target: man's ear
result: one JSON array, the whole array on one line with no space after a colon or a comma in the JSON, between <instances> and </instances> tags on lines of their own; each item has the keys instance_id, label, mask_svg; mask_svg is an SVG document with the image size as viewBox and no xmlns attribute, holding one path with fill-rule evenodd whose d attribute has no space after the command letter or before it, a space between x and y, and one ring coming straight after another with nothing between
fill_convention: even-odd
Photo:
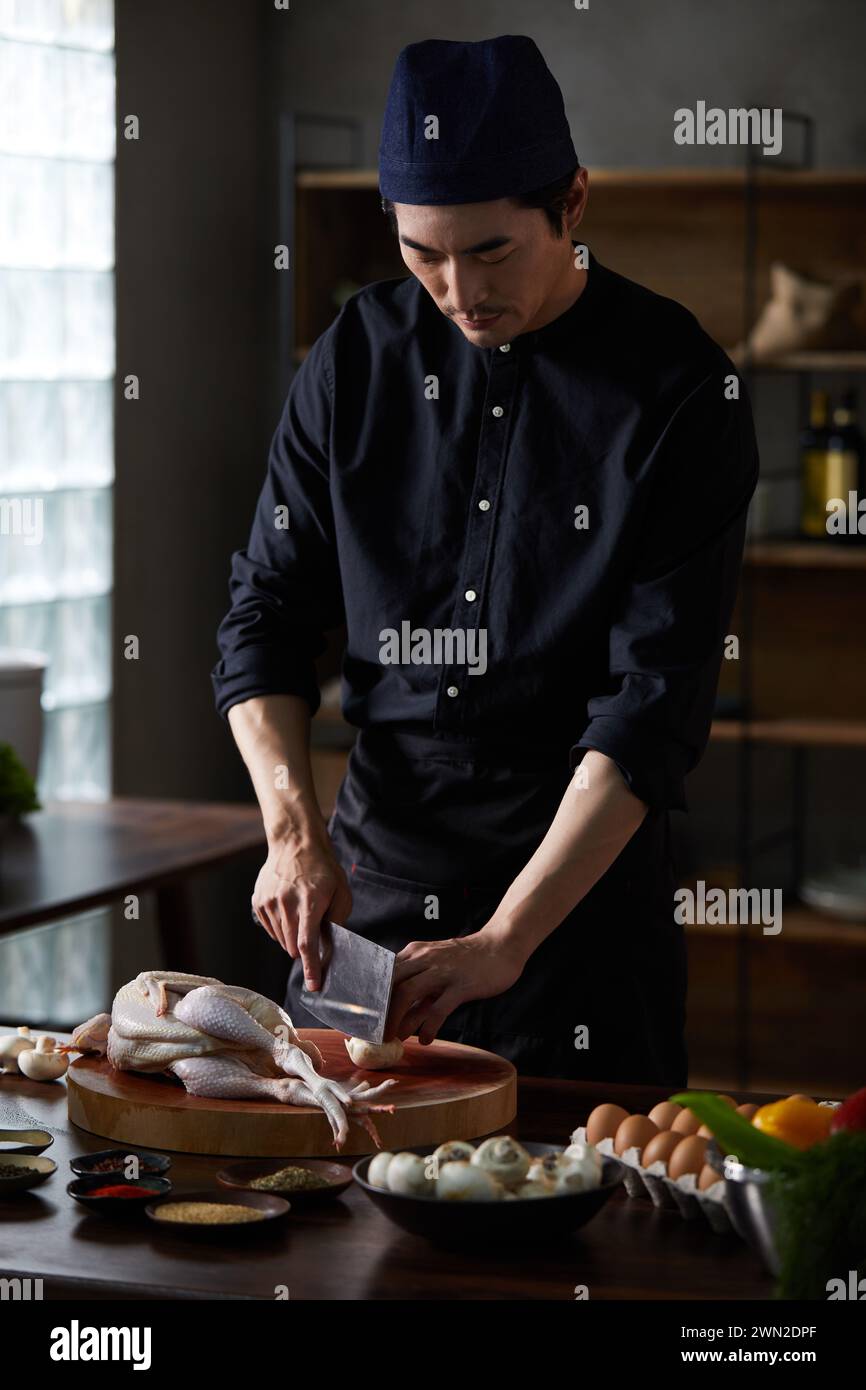
<instances>
[{"instance_id":1,"label":"man's ear","mask_svg":"<svg viewBox=\"0 0 866 1390\"><path fill-rule=\"evenodd\" d=\"M565 223L569 231L573 231L580 223L585 211L588 198L588 172L585 168L581 167L576 170L574 178L566 199Z\"/></svg>"}]
</instances>

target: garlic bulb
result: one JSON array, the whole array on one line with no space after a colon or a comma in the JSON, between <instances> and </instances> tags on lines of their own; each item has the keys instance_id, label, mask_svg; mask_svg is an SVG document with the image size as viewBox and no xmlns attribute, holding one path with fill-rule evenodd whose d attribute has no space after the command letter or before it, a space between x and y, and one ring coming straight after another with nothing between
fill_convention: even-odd
<instances>
[{"instance_id":1,"label":"garlic bulb","mask_svg":"<svg viewBox=\"0 0 866 1390\"><path fill-rule=\"evenodd\" d=\"M438 1199L449 1201L492 1201L501 1200L504 1195L504 1189L501 1183L487 1170L466 1160L446 1162L440 1170L436 1182L436 1195Z\"/></svg>"},{"instance_id":2,"label":"garlic bulb","mask_svg":"<svg viewBox=\"0 0 866 1390\"><path fill-rule=\"evenodd\" d=\"M531 1160L527 1176L527 1181L545 1184L552 1187L556 1180L558 1172L564 1161L562 1152L556 1152L536 1157Z\"/></svg>"},{"instance_id":3,"label":"garlic bulb","mask_svg":"<svg viewBox=\"0 0 866 1390\"><path fill-rule=\"evenodd\" d=\"M565 1150L562 1156L563 1162L560 1166L555 1181L558 1190L588 1190L598 1187L602 1181L603 1160L597 1149L592 1144L572 1143Z\"/></svg>"},{"instance_id":4,"label":"garlic bulb","mask_svg":"<svg viewBox=\"0 0 866 1390\"><path fill-rule=\"evenodd\" d=\"M36 1041L30 1034L30 1029L26 1026L19 1026L16 1033L0 1038L0 1073L6 1072L13 1073L19 1069L18 1058L25 1051L33 1049Z\"/></svg>"},{"instance_id":5,"label":"garlic bulb","mask_svg":"<svg viewBox=\"0 0 866 1390\"><path fill-rule=\"evenodd\" d=\"M397 1065L402 1059L404 1051L403 1044L399 1038L379 1044L372 1043L355 1037L345 1039L345 1045L351 1059L356 1066L365 1070L378 1070Z\"/></svg>"},{"instance_id":6,"label":"garlic bulb","mask_svg":"<svg viewBox=\"0 0 866 1390\"><path fill-rule=\"evenodd\" d=\"M552 1186L555 1193L568 1193L588 1191L600 1185L600 1175L593 1166L581 1161L576 1161L570 1164L561 1165Z\"/></svg>"},{"instance_id":7,"label":"garlic bulb","mask_svg":"<svg viewBox=\"0 0 866 1390\"><path fill-rule=\"evenodd\" d=\"M68 1068L68 1056L56 1049L55 1038L47 1036L40 1036L37 1041L35 1047L21 1053L18 1058L18 1064L22 1073L32 1080L47 1081L54 1080L65 1074Z\"/></svg>"},{"instance_id":8,"label":"garlic bulb","mask_svg":"<svg viewBox=\"0 0 866 1390\"><path fill-rule=\"evenodd\" d=\"M435 1195L434 1183L427 1175L426 1160L417 1154L406 1152L400 1152L391 1159L387 1169L387 1186L390 1191L402 1195L420 1197L431 1197Z\"/></svg>"},{"instance_id":9,"label":"garlic bulb","mask_svg":"<svg viewBox=\"0 0 866 1390\"><path fill-rule=\"evenodd\" d=\"M367 1180L371 1185L388 1189L387 1177L388 1168L395 1155L387 1151L378 1151L371 1160L367 1172Z\"/></svg>"},{"instance_id":10,"label":"garlic bulb","mask_svg":"<svg viewBox=\"0 0 866 1390\"><path fill-rule=\"evenodd\" d=\"M530 1156L520 1144L508 1136L496 1136L482 1142L471 1157L472 1164L481 1167L507 1186L519 1184L524 1180L530 1167Z\"/></svg>"},{"instance_id":11,"label":"garlic bulb","mask_svg":"<svg viewBox=\"0 0 866 1390\"><path fill-rule=\"evenodd\" d=\"M463 1160L471 1160L475 1152L475 1146L467 1141L456 1140L443 1142L433 1153L433 1171L438 1172L442 1165L448 1162Z\"/></svg>"},{"instance_id":12,"label":"garlic bulb","mask_svg":"<svg viewBox=\"0 0 866 1390\"><path fill-rule=\"evenodd\" d=\"M545 1181L526 1181L513 1190L514 1197L522 1199L535 1199L547 1197L554 1195L553 1185Z\"/></svg>"}]
</instances>

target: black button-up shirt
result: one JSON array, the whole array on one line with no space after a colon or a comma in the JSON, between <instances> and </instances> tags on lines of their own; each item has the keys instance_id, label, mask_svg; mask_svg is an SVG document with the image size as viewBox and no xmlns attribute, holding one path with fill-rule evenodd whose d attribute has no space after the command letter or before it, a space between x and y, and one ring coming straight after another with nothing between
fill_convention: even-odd
<instances>
[{"instance_id":1,"label":"black button-up shirt","mask_svg":"<svg viewBox=\"0 0 866 1390\"><path fill-rule=\"evenodd\" d=\"M591 255L585 289L570 309L548 325L495 349L475 348L413 277L371 284L349 300L295 374L275 436L248 546L233 556L230 609L218 631L221 659L212 673L218 711L260 694L294 693L319 706L314 659L323 649L324 630L347 622L343 693L344 717L360 727L399 725L506 747L560 749L573 767L591 747L617 762L634 793L654 809L684 806L683 779L705 749L742 554L746 512L757 478L757 451L748 399L731 362L686 309L606 269Z\"/></svg>"}]
</instances>

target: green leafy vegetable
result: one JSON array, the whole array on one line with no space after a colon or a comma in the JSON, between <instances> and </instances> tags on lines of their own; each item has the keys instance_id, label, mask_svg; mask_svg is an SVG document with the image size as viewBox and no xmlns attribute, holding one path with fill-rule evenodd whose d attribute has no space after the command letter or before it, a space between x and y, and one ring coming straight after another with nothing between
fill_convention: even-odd
<instances>
[{"instance_id":1,"label":"green leafy vegetable","mask_svg":"<svg viewBox=\"0 0 866 1390\"><path fill-rule=\"evenodd\" d=\"M671 1101L690 1109L712 1132L724 1154L735 1156L746 1166L769 1170L791 1171L800 1167L804 1156L802 1151L755 1128L747 1118L741 1115L715 1093L695 1092L677 1094L671 1097Z\"/></svg>"},{"instance_id":2,"label":"green leafy vegetable","mask_svg":"<svg viewBox=\"0 0 866 1390\"><path fill-rule=\"evenodd\" d=\"M847 1287L852 1270L858 1282L866 1273L866 1132L841 1132L801 1153L802 1163L795 1173L773 1173L765 1188L776 1215L776 1247L780 1262L780 1275L776 1293L780 1299L828 1299L828 1280L840 1278Z\"/></svg>"},{"instance_id":3,"label":"green leafy vegetable","mask_svg":"<svg viewBox=\"0 0 866 1390\"><path fill-rule=\"evenodd\" d=\"M0 743L0 815L18 815L40 809L40 804L37 798L35 784L9 743Z\"/></svg>"}]
</instances>

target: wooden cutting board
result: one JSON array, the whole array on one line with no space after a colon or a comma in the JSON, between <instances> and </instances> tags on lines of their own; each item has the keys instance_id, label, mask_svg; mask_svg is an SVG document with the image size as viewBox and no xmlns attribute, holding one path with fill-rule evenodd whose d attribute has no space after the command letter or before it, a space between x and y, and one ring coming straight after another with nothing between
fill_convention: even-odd
<instances>
[{"instance_id":1,"label":"wooden cutting board","mask_svg":"<svg viewBox=\"0 0 866 1390\"><path fill-rule=\"evenodd\" d=\"M82 1057L73 1062L67 1073L70 1120L83 1129L121 1144L190 1153L260 1157L334 1156L333 1135L321 1109L247 1100L221 1100L191 1096L171 1077L113 1070L105 1058ZM347 1083L369 1082L372 1087L391 1075L400 1083L384 1094L381 1101L395 1104L395 1113L372 1116L384 1148L392 1151L459 1138L470 1139L504 1129L516 1116L516 1071L512 1064L492 1052L441 1040L423 1048L415 1039L407 1039L401 1064L377 1073L356 1068L346 1052L343 1035L328 1029L300 1029L301 1036L312 1039L323 1053L325 1076ZM356 1122L350 1122L349 1135L341 1154L362 1155L376 1150L370 1135Z\"/></svg>"}]
</instances>

